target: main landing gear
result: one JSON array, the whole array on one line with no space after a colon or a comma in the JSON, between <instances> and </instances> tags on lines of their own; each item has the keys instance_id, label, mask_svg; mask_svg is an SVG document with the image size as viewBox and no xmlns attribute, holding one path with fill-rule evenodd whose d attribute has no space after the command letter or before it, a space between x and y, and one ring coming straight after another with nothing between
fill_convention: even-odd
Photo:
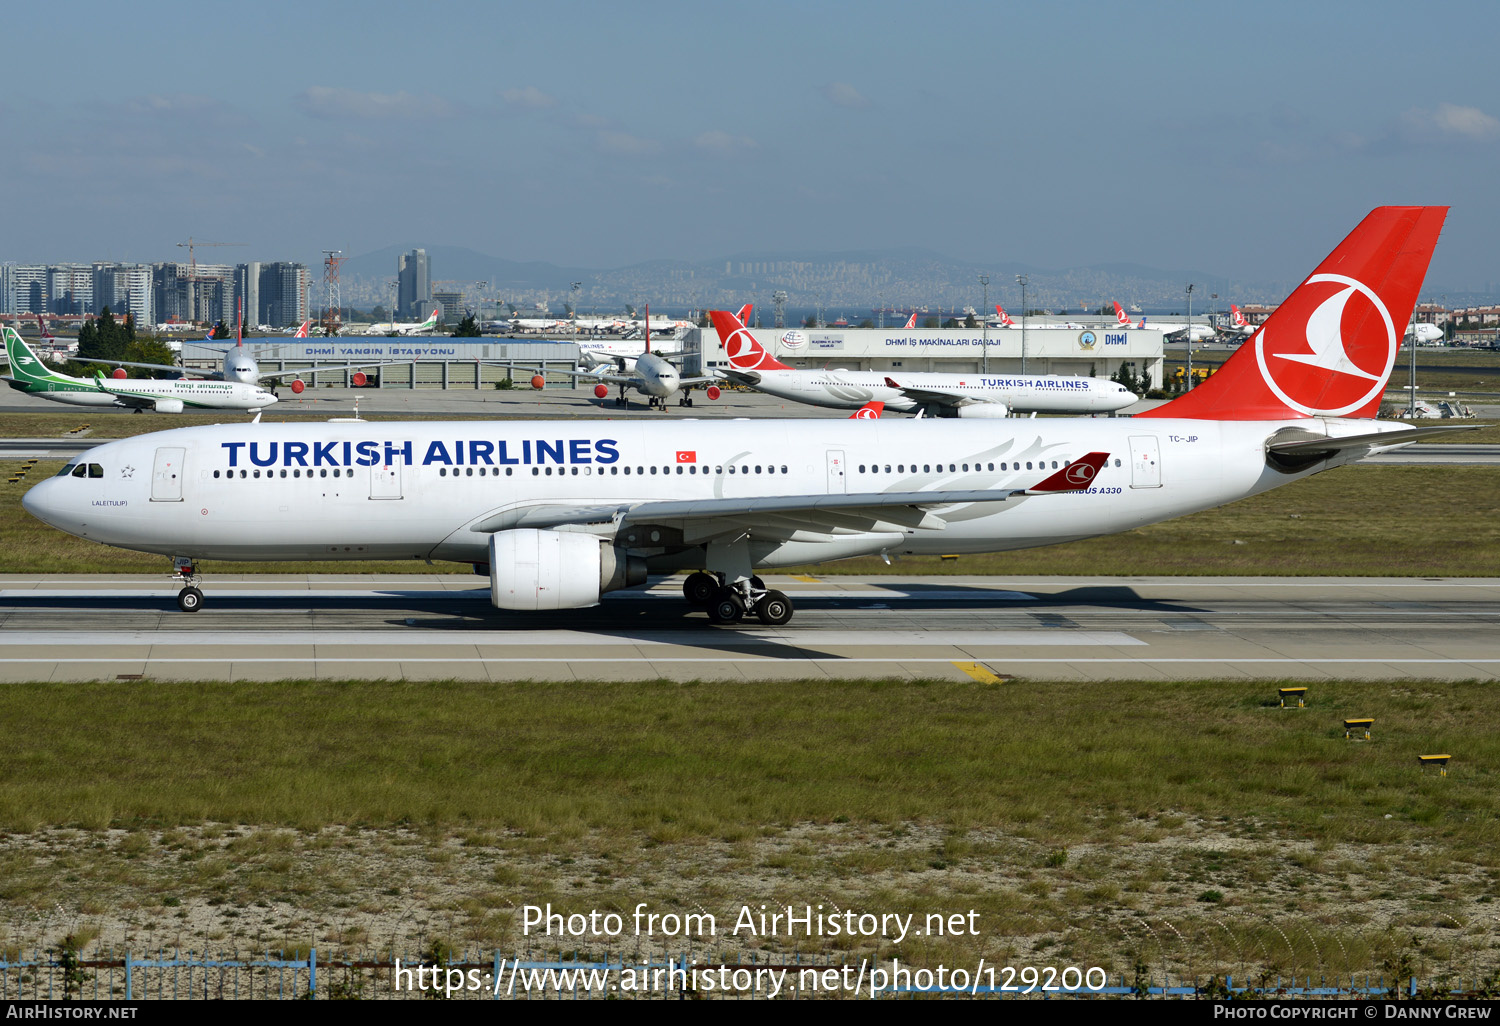
<instances>
[{"instance_id":1,"label":"main landing gear","mask_svg":"<svg viewBox=\"0 0 1500 1026\"><path fill-rule=\"evenodd\" d=\"M197 585L199 579L197 569L189 557L173 557L174 569L173 582L180 582L185 585L178 594L177 601L180 610L184 612L198 612L202 605L204 595Z\"/></svg>"},{"instance_id":2,"label":"main landing gear","mask_svg":"<svg viewBox=\"0 0 1500 1026\"><path fill-rule=\"evenodd\" d=\"M780 626L790 621L794 611L792 603L788 596L779 591L766 589L762 578L754 576L731 583L725 583L725 575L699 571L689 575L683 586L684 596L693 607L706 609L710 621L716 624L729 624L738 622L751 612L765 625Z\"/></svg>"}]
</instances>

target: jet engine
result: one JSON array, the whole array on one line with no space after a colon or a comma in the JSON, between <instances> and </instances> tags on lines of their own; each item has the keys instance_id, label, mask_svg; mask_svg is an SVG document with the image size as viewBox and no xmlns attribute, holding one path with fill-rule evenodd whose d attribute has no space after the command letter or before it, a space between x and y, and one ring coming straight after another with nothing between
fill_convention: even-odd
<instances>
[{"instance_id":1,"label":"jet engine","mask_svg":"<svg viewBox=\"0 0 1500 1026\"><path fill-rule=\"evenodd\" d=\"M173 398L161 398L154 401L154 408L157 413L179 414L183 412L184 404L182 400Z\"/></svg>"},{"instance_id":2,"label":"jet engine","mask_svg":"<svg viewBox=\"0 0 1500 1026\"><path fill-rule=\"evenodd\" d=\"M955 411L957 417L965 419L1003 419L1010 416L1009 406L999 403L975 403L968 405L957 407Z\"/></svg>"},{"instance_id":3,"label":"jet engine","mask_svg":"<svg viewBox=\"0 0 1500 1026\"><path fill-rule=\"evenodd\" d=\"M294 379L289 386L294 394L300 394L305 390L306 384L300 379Z\"/></svg>"},{"instance_id":4,"label":"jet engine","mask_svg":"<svg viewBox=\"0 0 1500 1026\"><path fill-rule=\"evenodd\" d=\"M596 606L602 593L646 582L646 560L630 556L608 541L586 534L524 529L500 531L490 537L489 554L492 605L505 610L550 610Z\"/></svg>"}]
</instances>

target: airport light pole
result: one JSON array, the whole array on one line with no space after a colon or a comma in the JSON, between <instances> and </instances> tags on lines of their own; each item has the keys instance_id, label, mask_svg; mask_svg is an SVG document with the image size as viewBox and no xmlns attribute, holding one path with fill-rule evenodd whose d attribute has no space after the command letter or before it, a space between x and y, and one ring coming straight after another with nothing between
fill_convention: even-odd
<instances>
[{"instance_id":1,"label":"airport light pole","mask_svg":"<svg viewBox=\"0 0 1500 1026\"><path fill-rule=\"evenodd\" d=\"M1193 386L1192 361L1192 295L1195 285L1191 283L1186 286L1187 300L1187 379L1185 383L1185 391L1191 390Z\"/></svg>"},{"instance_id":2,"label":"airport light pole","mask_svg":"<svg viewBox=\"0 0 1500 1026\"><path fill-rule=\"evenodd\" d=\"M1027 372L1027 304L1026 293L1029 282L1029 277L1023 274L1015 277L1021 289L1022 321L1021 372L1024 376Z\"/></svg>"},{"instance_id":3,"label":"airport light pole","mask_svg":"<svg viewBox=\"0 0 1500 1026\"><path fill-rule=\"evenodd\" d=\"M571 290L573 301L572 306L575 329L575 336L577 333L577 329L576 324L579 314L578 298L581 287L581 283L576 281L571 283Z\"/></svg>"},{"instance_id":4,"label":"airport light pole","mask_svg":"<svg viewBox=\"0 0 1500 1026\"><path fill-rule=\"evenodd\" d=\"M884 305L883 294L877 294L877 327L883 330L884 324Z\"/></svg>"},{"instance_id":5,"label":"airport light pole","mask_svg":"<svg viewBox=\"0 0 1500 1026\"><path fill-rule=\"evenodd\" d=\"M981 274L978 279L983 288L983 301L981 309L981 320L983 336L982 351L983 356L982 371L987 376L989 372L988 361L988 320L987 316L988 304L988 293L989 275Z\"/></svg>"}]
</instances>

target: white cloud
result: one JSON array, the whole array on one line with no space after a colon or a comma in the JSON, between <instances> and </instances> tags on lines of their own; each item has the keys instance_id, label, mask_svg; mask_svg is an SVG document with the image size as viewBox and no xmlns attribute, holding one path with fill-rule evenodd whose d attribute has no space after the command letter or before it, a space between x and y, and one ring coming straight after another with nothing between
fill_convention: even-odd
<instances>
[{"instance_id":1,"label":"white cloud","mask_svg":"<svg viewBox=\"0 0 1500 1026\"><path fill-rule=\"evenodd\" d=\"M1477 108L1446 104L1441 104L1432 115L1433 122L1442 132L1466 137L1473 140L1482 141L1500 137L1500 121Z\"/></svg>"},{"instance_id":2,"label":"white cloud","mask_svg":"<svg viewBox=\"0 0 1500 1026\"><path fill-rule=\"evenodd\" d=\"M826 99L838 106L853 109L862 109L870 106L869 100L850 84L843 82L833 82L824 87L822 91Z\"/></svg>"},{"instance_id":3,"label":"white cloud","mask_svg":"<svg viewBox=\"0 0 1500 1026\"><path fill-rule=\"evenodd\" d=\"M448 101L430 94L414 95L403 92L388 94L356 91L342 88L315 86L306 90L297 97L296 102L308 116L325 119L353 118L357 119L412 120L449 118L455 116L456 110Z\"/></svg>"},{"instance_id":4,"label":"white cloud","mask_svg":"<svg viewBox=\"0 0 1500 1026\"><path fill-rule=\"evenodd\" d=\"M504 101L509 105L533 109L547 109L557 106L558 100L554 97L545 93L533 86L529 85L523 88L506 90L501 94Z\"/></svg>"},{"instance_id":5,"label":"white cloud","mask_svg":"<svg viewBox=\"0 0 1500 1026\"><path fill-rule=\"evenodd\" d=\"M712 130L699 134L694 141L697 148L722 156L730 156L745 151L756 148L757 144L752 138L738 136L719 130Z\"/></svg>"},{"instance_id":6,"label":"white cloud","mask_svg":"<svg viewBox=\"0 0 1500 1026\"><path fill-rule=\"evenodd\" d=\"M644 139L616 130L606 130L598 133L598 146L603 152L626 156L638 156L656 153L659 147L655 141Z\"/></svg>"}]
</instances>

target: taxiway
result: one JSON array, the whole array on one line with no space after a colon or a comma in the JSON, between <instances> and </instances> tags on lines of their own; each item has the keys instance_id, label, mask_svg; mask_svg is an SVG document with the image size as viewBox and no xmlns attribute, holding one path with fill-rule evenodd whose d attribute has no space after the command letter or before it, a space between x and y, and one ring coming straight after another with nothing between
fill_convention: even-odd
<instances>
[{"instance_id":1,"label":"taxiway","mask_svg":"<svg viewBox=\"0 0 1500 1026\"><path fill-rule=\"evenodd\" d=\"M769 584L791 595L799 610L792 624L774 629L752 622L716 628L680 600L680 577L610 595L595 609L526 615L491 609L485 578L455 575L327 576L209 576L202 612L180 614L168 578L124 576L0 575L0 679L63 681L144 677L155 680L388 679L570 680L860 678L881 677L1001 680L1218 679L1500 679L1500 579L768 577Z\"/></svg>"}]
</instances>

